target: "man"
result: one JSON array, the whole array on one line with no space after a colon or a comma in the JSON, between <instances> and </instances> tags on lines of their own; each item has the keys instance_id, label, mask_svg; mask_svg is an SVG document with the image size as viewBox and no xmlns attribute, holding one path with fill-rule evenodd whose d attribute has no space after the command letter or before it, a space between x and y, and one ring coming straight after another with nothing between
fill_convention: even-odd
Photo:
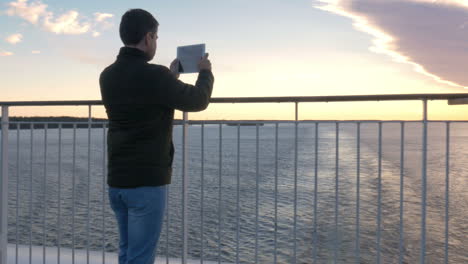
<instances>
[{"instance_id":1,"label":"man","mask_svg":"<svg viewBox=\"0 0 468 264\"><path fill-rule=\"evenodd\" d=\"M120 37L125 46L121 48L116 60L100 74L100 87L102 99L109 119L108 145L108 179L110 204L116 216L120 236L119 249L119 264L152 264L155 259L155 253L161 229L165 209L167 185L171 183L171 174L174 151L172 140L172 126L175 109L183 111L200 111L207 108L212 91L214 79L211 70L211 64L206 54L199 62L199 75L195 86L178 81L179 76L177 59L172 62L170 68L148 63L154 56L156 51L159 25L155 18L147 11L139 9L131 9L122 16L120 27Z\"/></svg>"}]
</instances>

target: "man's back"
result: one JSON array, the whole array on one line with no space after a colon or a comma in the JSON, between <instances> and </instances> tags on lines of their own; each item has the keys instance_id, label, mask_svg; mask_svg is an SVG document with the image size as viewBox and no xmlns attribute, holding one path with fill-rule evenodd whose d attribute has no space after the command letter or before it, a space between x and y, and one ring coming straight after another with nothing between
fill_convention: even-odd
<instances>
[{"instance_id":1,"label":"man's back","mask_svg":"<svg viewBox=\"0 0 468 264\"><path fill-rule=\"evenodd\" d=\"M200 72L196 86L186 84L176 79L167 67L147 63L147 58L143 52L134 48L122 47L116 61L102 72L100 78L100 83L102 99L108 115L110 125L108 135L108 154L109 160L108 169L108 184L113 187L128 188L143 186L158 186L170 183L171 175L171 168L174 151L172 140L172 126L174 109L186 111L201 111L207 107L213 86L214 78L211 71L205 70Z\"/></svg>"}]
</instances>

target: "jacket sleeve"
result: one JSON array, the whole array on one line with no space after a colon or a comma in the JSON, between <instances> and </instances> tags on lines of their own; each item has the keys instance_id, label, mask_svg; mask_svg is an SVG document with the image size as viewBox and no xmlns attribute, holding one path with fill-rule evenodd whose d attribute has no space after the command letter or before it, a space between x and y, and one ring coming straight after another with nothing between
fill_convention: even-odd
<instances>
[{"instance_id":1,"label":"jacket sleeve","mask_svg":"<svg viewBox=\"0 0 468 264\"><path fill-rule=\"evenodd\" d=\"M155 97L156 103L175 109L182 111L193 112L201 111L207 108L212 92L214 80L214 77L211 71L207 70L202 70L199 74L195 85L187 84L175 78L167 67L154 64L152 76L150 78L155 85L152 87Z\"/></svg>"}]
</instances>

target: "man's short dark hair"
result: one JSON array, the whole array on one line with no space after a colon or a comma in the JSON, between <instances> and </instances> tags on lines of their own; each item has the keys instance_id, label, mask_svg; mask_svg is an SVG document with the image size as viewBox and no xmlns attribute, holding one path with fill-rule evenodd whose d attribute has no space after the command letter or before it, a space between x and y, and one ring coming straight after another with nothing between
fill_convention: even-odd
<instances>
[{"instance_id":1,"label":"man's short dark hair","mask_svg":"<svg viewBox=\"0 0 468 264\"><path fill-rule=\"evenodd\" d=\"M148 32L156 32L159 24L155 18L148 12L142 9L130 9L123 15L121 21L119 31L122 42L126 45L134 45L139 43Z\"/></svg>"}]
</instances>

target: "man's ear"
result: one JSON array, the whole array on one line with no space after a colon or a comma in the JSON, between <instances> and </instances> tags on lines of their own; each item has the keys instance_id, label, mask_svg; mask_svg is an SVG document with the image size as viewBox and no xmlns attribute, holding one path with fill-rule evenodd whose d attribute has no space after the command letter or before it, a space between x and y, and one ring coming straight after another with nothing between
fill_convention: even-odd
<instances>
[{"instance_id":1,"label":"man's ear","mask_svg":"<svg viewBox=\"0 0 468 264\"><path fill-rule=\"evenodd\" d=\"M145 42L145 45L148 46L149 46L149 45L151 41L151 35L150 37L149 33L150 32L146 33L144 38Z\"/></svg>"},{"instance_id":2,"label":"man's ear","mask_svg":"<svg viewBox=\"0 0 468 264\"><path fill-rule=\"evenodd\" d=\"M143 38L141 42L143 44L146 46L150 46L149 45L151 41L151 36L147 35L150 33L146 33Z\"/></svg>"}]
</instances>

